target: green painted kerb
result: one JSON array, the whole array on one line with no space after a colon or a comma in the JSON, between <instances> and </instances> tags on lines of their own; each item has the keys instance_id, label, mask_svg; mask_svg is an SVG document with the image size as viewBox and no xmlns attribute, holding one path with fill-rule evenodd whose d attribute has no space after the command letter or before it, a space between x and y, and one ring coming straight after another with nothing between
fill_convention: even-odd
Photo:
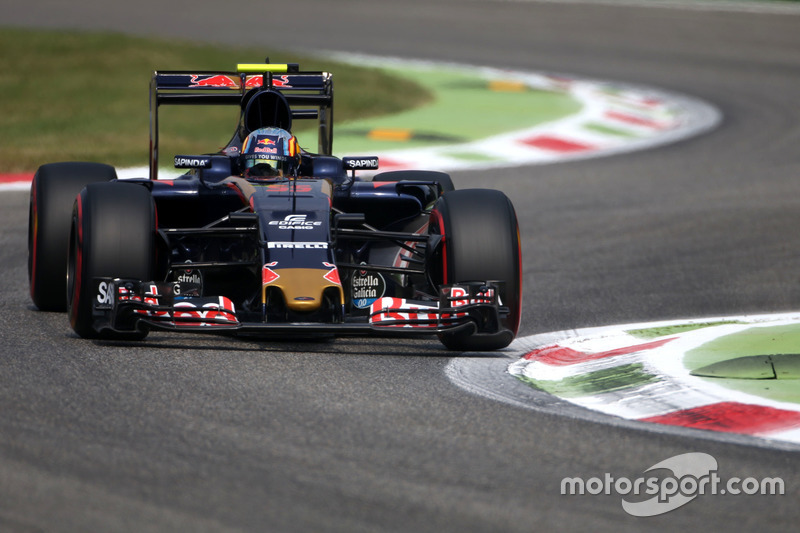
<instances>
[{"instance_id":1,"label":"green painted kerb","mask_svg":"<svg viewBox=\"0 0 800 533\"><path fill-rule=\"evenodd\" d=\"M695 376L721 378L752 379L800 379L800 353L796 354L781 354L746 356L718 362L694 370L690 373Z\"/></svg>"},{"instance_id":2,"label":"green painted kerb","mask_svg":"<svg viewBox=\"0 0 800 533\"><path fill-rule=\"evenodd\" d=\"M691 373L716 384L735 390L778 401L800 403L800 324L792 324L783 326L763 327L755 327L720 337L686 353L684 357L684 364Z\"/></svg>"},{"instance_id":3,"label":"green painted kerb","mask_svg":"<svg viewBox=\"0 0 800 533\"><path fill-rule=\"evenodd\" d=\"M742 324L745 322L737 321L716 321L718 322L696 323L689 323L630 330L626 332L632 336L643 339L652 339L665 336L674 335L691 331L705 328L731 324Z\"/></svg>"},{"instance_id":4,"label":"green painted kerb","mask_svg":"<svg viewBox=\"0 0 800 533\"><path fill-rule=\"evenodd\" d=\"M657 376L645 372L641 363L634 363L610 368L570 377L560 380L538 380L523 376L517 376L522 381L539 389L559 397L571 398L611 392L638 387L660 381Z\"/></svg>"}]
</instances>

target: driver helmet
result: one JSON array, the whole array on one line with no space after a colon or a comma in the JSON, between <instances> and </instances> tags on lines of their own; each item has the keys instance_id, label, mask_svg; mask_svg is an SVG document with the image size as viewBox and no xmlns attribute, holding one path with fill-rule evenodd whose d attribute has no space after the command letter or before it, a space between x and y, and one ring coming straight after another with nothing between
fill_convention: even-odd
<instances>
[{"instance_id":1,"label":"driver helmet","mask_svg":"<svg viewBox=\"0 0 800 533\"><path fill-rule=\"evenodd\" d=\"M244 143L240 160L243 176L247 179L258 179L278 177L295 177L300 163L300 151L296 137L287 131L276 127L269 127L255 130L249 134Z\"/></svg>"}]
</instances>

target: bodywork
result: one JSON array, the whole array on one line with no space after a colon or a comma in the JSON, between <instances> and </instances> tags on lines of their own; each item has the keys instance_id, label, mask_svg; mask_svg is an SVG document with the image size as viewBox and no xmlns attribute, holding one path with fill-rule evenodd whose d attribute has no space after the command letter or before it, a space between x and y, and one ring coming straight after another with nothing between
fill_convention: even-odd
<instances>
[{"instance_id":1,"label":"bodywork","mask_svg":"<svg viewBox=\"0 0 800 533\"><path fill-rule=\"evenodd\" d=\"M333 81L329 72L301 72L296 65L240 65L236 72L154 72L150 97L151 144L150 177L131 181L149 189L157 212L156 274L152 280L106 277L91 279L96 297L92 305L92 327L98 332L146 331L151 329L281 335L409 335L461 331L496 335L509 311L498 297L501 281L480 279L448 285L443 270L443 236L430 231L430 219L445 188L439 181L423 179L360 178L360 170L377 171L377 157L341 158L333 156ZM159 179L159 107L163 105L201 105L222 103L241 107L240 120L230 141L218 152L199 155L176 155L173 164L187 172L174 180ZM249 181L242 177L236 161L247 133L259 127L275 126L290 130L294 120L316 120L319 134L316 151L303 151L299 177Z\"/></svg>"}]
</instances>

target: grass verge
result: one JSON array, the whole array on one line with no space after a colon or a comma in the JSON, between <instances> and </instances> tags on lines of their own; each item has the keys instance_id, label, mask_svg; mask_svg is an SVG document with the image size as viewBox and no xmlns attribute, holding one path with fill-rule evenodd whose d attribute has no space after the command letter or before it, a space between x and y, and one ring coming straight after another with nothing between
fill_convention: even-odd
<instances>
[{"instance_id":1,"label":"grass verge","mask_svg":"<svg viewBox=\"0 0 800 533\"><path fill-rule=\"evenodd\" d=\"M335 117L336 123L403 111L423 105L432 99L432 94L415 83L379 71L271 50L228 47L115 34L0 28L0 95L0 173L33 172L41 163L70 160L97 161L123 167L147 165L149 137L149 85L153 70L234 70L236 63L262 62L268 54L273 61L300 63L302 69L333 71L336 91ZM215 150L228 141L235 127L238 116L236 108L217 106L198 109L182 107L162 108L161 125L162 153L203 153Z\"/></svg>"}]
</instances>

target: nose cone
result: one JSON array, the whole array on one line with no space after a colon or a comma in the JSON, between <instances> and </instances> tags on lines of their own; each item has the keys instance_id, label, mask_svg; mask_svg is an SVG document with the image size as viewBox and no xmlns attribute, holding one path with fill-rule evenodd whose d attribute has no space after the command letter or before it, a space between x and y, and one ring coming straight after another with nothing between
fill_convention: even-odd
<instances>
[{"instance_id":1,"label":"nose cone","mask_svg":"<svg viewBox=\"0 0 800 533\"><path fill-rule=\"evenodd\" d=\"M278 276L272 276L272 281L263 284L263 291L266 292L267 287L278 287L282 292L287 306L291 311L302 312L313 312L320 308L324 291L329 288L334 288L338 290L342 304L345 300L341 284L338 280L338 275L333 277L330 273L336 270L335 269L318 269L298 268L276 269L272 272Z\"/></svg>"}]
</instances>

